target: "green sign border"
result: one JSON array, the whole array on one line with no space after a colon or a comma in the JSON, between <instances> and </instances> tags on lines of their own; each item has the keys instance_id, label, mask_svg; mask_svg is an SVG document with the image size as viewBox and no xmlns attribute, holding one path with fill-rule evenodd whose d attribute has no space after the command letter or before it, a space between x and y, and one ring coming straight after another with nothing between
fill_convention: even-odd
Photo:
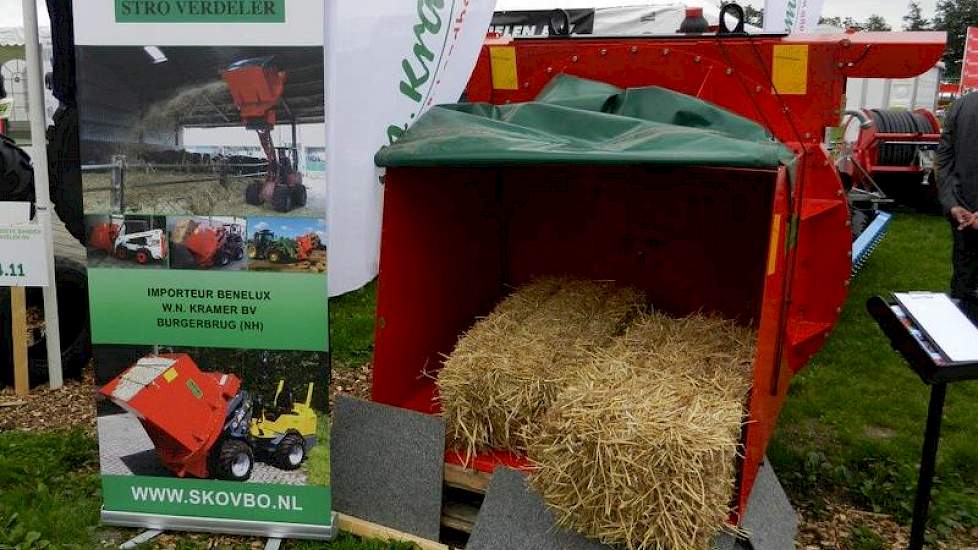
<instances>
[{"instance_id":1,"label":"green sign border","mask_svg":"<svg viewBox=\"0 0 978 550\"><path fill-rule=\"evenodd\" d=\"M331 526L331 491L330 487L299 485L234 482L207 479L154 477L121 475L102 475L103 500L105 509L111 511L194 517L205 517Z\"/></svg>"},{"instance_id":2,"label":"green sign border","mask_svg":"<svg viewBox=\"0 0 978 550\"><path fill-rule=\"evenodd\" d=\"M115 0L115 22L120 23L282 23L286 22L285 9L285 0ZM226 13L213 13L214 6L223 6ZM212 13L202 14L205 5L209 7ZM272 8L271 13L267 13L268 8ZM197 13L189 13L196 8ZM255 13L260 9L263 13ZM147 8L153 10L148 13Z\"/></svg>"}]
</instances>

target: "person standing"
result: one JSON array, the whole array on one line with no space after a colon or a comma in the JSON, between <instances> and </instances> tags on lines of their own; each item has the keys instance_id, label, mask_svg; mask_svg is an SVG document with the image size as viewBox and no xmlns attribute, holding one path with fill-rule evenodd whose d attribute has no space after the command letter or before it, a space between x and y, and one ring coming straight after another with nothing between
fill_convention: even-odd
<instances>
[{"instance_id":1,"label":"person standing","mask_svg":"<svg viewBox=\"0 0 978 550\"><path fill-rule=\"evenodd\" d=\"M937 178L941 207L951 222L953 237L953 271L951 296L961 301L962 309L978 324L978 93L971 93L958 99L947 114L941 139L937 151Z\"/></svg>"}]
</instances>

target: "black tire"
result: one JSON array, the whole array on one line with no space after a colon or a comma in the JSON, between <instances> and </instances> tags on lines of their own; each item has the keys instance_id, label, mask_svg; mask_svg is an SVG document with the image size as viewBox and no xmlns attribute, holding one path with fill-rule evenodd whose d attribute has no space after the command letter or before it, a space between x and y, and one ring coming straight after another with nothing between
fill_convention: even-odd
<instances>
[{"instance_id":1,"label":"black tire","mask_svg":"<svg viewBox=\"0 0 978 550\"><path fill-rule=\"evenodd\" d=\"M273 209L279 212L290 212L293 208L293 200L291 188L283 185L275 186L272 197L271 205Z\"/></svg>"},{"instance_id":2,"label":"black tire","mask_svg":"<svg viewBox=\"0 0 978 550\"><path fill-rule=\"evenodd\" d=\"M197 267L196 260L191 252L184 245L174 245L171 250L170 255L170 267L177 269L192 269Z\"/></svg>"},{"instance_id":3,"label":"black tire","mask_svg":"<svg viewBox=\"0 0 978 550\"><path fill-rule=\"evenodd\" d=\"M30 157L7 136L0 134L0 201L11 201L34 202L35 198L33 170L31 164Z\"/></svg>"},{"instance_id":4,"label":"black tire","mask_svg":"<svg viewBox=\"0 0 978 550\"><path fill-rule=\"evenodd\" d=\"M211 454L211 476L218 479L233 481L247 481L251 476L255 462L253 449L245 442L238 439L228 438L218 442ZM242 471L243 464L246 464L246 469Z\"/></svg>"},{"instance_id":5,"label":"black tire","mask_svg":"<svg viewBox=\"0 0 978 550\"><path fill-rule=\"evenodd\" d=\"M306 457L305 441L299 434L293 433L287 433L273 452L271 458L272 464L278 468L284 470L293 470L298 469Z\"/></svg>"},{"instance_id":6,"label":"black tire","mask_svg":"<svg viewBox=\"0 0 978 550\"><path fill-rule=\"evenodd\" d=\"M259 252L258 247L250 243L247 247L247 254L248 258L253 259L259 259Z\"/></svg>"},{"instance_id":7,"label":"black tire","mask_svg":"<svg viewBox=\"0 0 978 550\"><path fill-rule=\"evenodd\" d=\"M80 156L78 110L72 106L60 106L53 116L54 124L47 129L49 176L49 192L55 211L70 234L84 245L86 237L85 233L82 194L82 180L80 168Z\"/></svg>"},{"instance_id":8,"label":"black tire","mask_svg":"<svg viewBox=\"0 0 978 550\"><path fill-rule=\"evenodd\" d=\"M271 263L281 263L283 257L280 251L276 249L271 250L266 253L267 260Z\"/></svg>"},{"instance_id":9,"label":"black tire","mask_svg":"<svg viewBox=\"0 0 978 550\"><path fill-rule=\"evenodd\" d=\"M227 266L230 262L230 256L226 250L219 250L216 254L214 262L216 266L223 267Z\"/></svg>"},{"instance_id":10,"label":"black tire","mask_svg":"<svg viewBox=\"0 0 978 550\"><path fill-rule=\"evenodd\" d=\"M234 248L234 255L233 257L235 261L239 261L243 259L245 254L244 247L243 245L239 245Z\"/></svg>"},{"instance_id":11,"label":"black tire","mask_svg":"<svg viewBox=\"0 0 978 550\"><path fill-rule=\"evenodd\" d=\"M262 204L261 193L261 188L262 184L258 182L253 182L247 186L245 194L245 199L248 204L257 206Z\"/></svg>"},{"instance_id":12,"label":"black tire","mask_svg":"<svg viewBox=\"0 0 978 550\"><path fill-rule=\"evenodd\" d=\"M65 378L79 378L83 369L91 359L91 350L87 278L85 266L63 257L55 257L56 285L59 300L58 304L62 362L62 373ZM49 379L47 367L46 340L42 338L28 349L30 385L34 386L46 383ZM0 364L12 365L12 351L8 331L0 331ZM9 289L3 288L0 292L0 326L10 327ZM43 291L39 288L29 288L26 293L28 307L43 307ZM7 384L12 383L12 369L0 369L0 377Z\"/></svg>"},{"instance_id":13,"label":"black tire","mask_svg":"<svg viewBox=\"0 0 978 550\"><path fill-rule=\"evenodd\" d=\"M300 184L293 187L293 203L296 208L304 207L307 203L307 190L305 186Z\"/></svg>"},{"instance_id":14,"label":"black tire","mask_svg":"<svg viewBox=\"0 0 978 550\"><path fill-rule=\"evenodd\" d=\"M143 248L137 250L134 256L136 263L143 265L147 265L153 262L154 258L150 250Z\"/></svg>"}]
</instances>

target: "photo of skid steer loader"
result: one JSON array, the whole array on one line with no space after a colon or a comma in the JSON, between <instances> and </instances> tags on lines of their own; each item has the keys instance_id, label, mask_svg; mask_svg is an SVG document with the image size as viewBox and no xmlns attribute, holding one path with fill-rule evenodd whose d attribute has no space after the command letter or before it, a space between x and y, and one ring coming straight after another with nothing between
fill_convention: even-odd
<instances>
[{"instance_id":1,"label":"photo of skid steer loader","mask_svg":"<svg viewBox=\"0 0 978 550\"><path fill-rule=\"evenodd\" d=\"M251 476L257 460L283 470L298 469L316 442L317 417L311 406L314 384L308 384L304 402L295 402L281 379L270 403L261 396L241 389L241 380L233 374L201 371L188 354L178 353L143 357L101 389L100 394L137 417L154 445L156 453L163 465L177 477L213 478L246 482Z\"/></svg>"}]
</instances>

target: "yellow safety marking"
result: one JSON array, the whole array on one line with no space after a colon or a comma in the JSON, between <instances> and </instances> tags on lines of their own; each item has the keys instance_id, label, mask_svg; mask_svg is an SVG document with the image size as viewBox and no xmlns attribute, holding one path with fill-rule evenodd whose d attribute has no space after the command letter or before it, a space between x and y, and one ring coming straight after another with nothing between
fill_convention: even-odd
<instances>
[{"instance_id":1,"label":"yellow safety marking","mask_svg":"<svg viewBox=\"0 0 978 550\"><path fill-rule=\"evenodd\" d=\"M515 46L499 46L497 47L490 47L490 55L492 84L494 89L501 90L514 90L518 89L518 82Z\"/></svg>"},{"instance_id":2,"label":"yellow safety marking","mask_svg":"<svg viewBox=\"0 0 978 550\"><path fill-rule=\"evenodd\" d=\"M787 95L803 95L807 94L809 60L809 45L774 45L773 57L772 78L777 93Z\"/></svg>"},{"instance_id":3,"label":"yellow safety marking","mask_svg":"<svg viewBox=\"0 0 978 550\"><path fill-rule=\"evenodd\" d=\"M767 276L771 276L776 272L778 253L780 242L781 216L780 214L775 214L772 225L767 266Z\"/></svg>"},{"instance_id":4,"label":"yellow safety marking","mask_svg":"<svg viewBox=\"0 0 978 550\"><path fill-rule=\"evenodd\" d=\"M178 377L178 373L175 368L171 368L163 373L163 377L166 382L171 382Z\"/></svg>"}]
</instances>

